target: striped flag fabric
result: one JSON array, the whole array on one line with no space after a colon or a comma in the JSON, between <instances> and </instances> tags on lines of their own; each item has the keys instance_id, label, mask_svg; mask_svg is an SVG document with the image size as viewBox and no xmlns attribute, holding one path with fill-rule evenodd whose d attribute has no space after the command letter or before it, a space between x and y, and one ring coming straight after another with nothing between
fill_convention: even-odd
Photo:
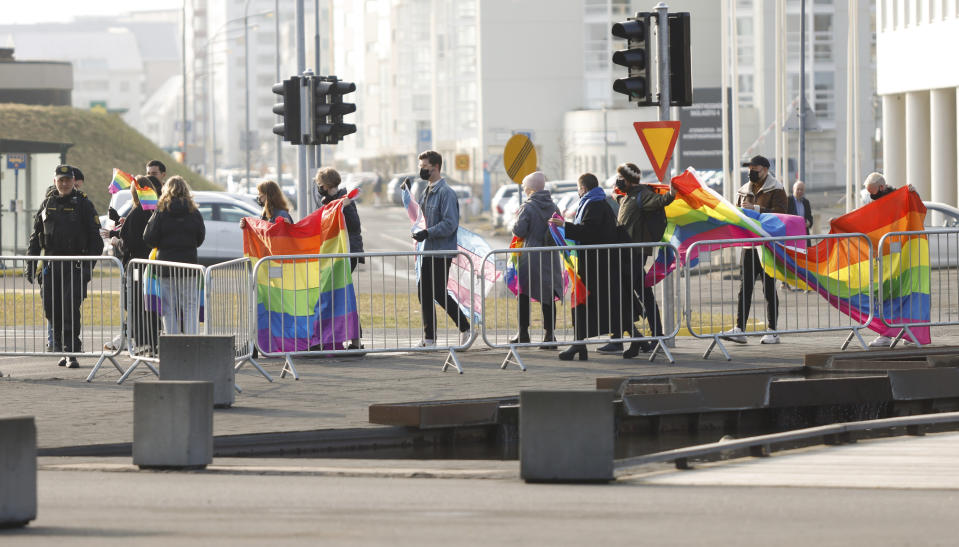
<instances>
[{"instance_id":1,"label":"striped flag fabric","mask_svg":"<svg viewBox=\"0 0 959 547\"><path fill-rule=\"evenodd\" d=\"M157 206L158 196L155 190L149 185L141 185L135 180L132 182L136 189L137 197L143 210L155 210Z\"/></svg>"},{"instance_id":2,"label":"striped flag fabric","mask_svg":"<svg viewBox=\"0 0 959 547\"><path fill-rule=\"evenodd\" d=\"M256 271L258 344L265 352L306 351L320 346L324 349L338 349L343 343L359 337L359 315L348 258L325 258L316 260L272 260L266 268ZM331 202L296 223L279 222L275 223L250 217L245 219L243 234L245 255L254 261L269 256L290 255L340 254L349 252L348 234L342 209L343 201L339 199Z\"/></svg>"},{"instance_id":3,"label":"striped flag fabric","mask_svg":"<svg viewBox=\"0 0 959 547\"><path fill-rule=\"evenodd\" d=\"M578 273L578 255L576 250L572 250L567 247L574 244L565 238L565 228L549 224L549 230L555 242L560 248L561 255L563 259L564 275L564 285L572 287L571 292L571 307L575 307L584 303L588 295L588 291L582 279ZM554 218L563 218L558 215L554 213Z\"/></svg>"},{"instance_id":4,"label":"striped flag fabric","mask_svg":"<svg viewBox=\"0 0 959 547\"><path fill-rule=\"evenodd\" d=\"M117 168L113 168L113 177L108 189L109 193L114 194L120 191L129 189L135 180L135 177Z\"/></svg>"}]
</instances>

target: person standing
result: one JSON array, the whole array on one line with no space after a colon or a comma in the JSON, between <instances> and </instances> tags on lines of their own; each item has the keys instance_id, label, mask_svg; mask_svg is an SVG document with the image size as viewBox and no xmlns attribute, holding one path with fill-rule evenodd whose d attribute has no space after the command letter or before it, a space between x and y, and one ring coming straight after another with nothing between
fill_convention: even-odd
<instances>
[{"instance_id":1,"label":"person standing","mask_svg":"<svg viewBox=\"0 0 959 547\"><path fill-rule=\"evenodd\" d=\"M640 182L642 172L634 163L625 163L617 167L616 188L623 192L616 197L619 206L617 225L622 227L627 243L657 243L661 242L667 223L665 207L674 201L676 193L673 186L667 194L659 194L647 185ZM645 263L652 254L654 248L639 248L629 253L630 266L623 269L624 298L623 302L627 326L637 336L633 323L641 313L646 319L652 336L663 336L662 322L652 287L645 287ZM629 348L622 354L624 358L635 358L641 350L649 351L649 343L636 341L631 343ZM597 351L606 353L623 352L622 343L611 343L606 346L612 350L601 348Z\"/></svg>"},{"instance_id":2,"label":"person standing","mask_svg":"<svg viewBox=\"0 0 959 547\"><path fill-rule=\"evenodd\" d=\"M793 184L793 195L788 197L787 214L799 216L803 217L805 221L806 233L810 234L813 224L813 217L810 204L807 198L805 198L805 185L803 181L799 180Z\"/></svg>"},{"instance_id":3,"label":"person standing","mask_svg":"<svg viewBox=\"0 0 959 547\"><path fill-rule=\"evenodd\" d=\"M156 210L148 221L143 234L144 243L151 248L157 248L156 260L189 264L198 264L198 248L205 240L205 225L186 181L178 176L173 176L166 183L158 200ZM199 319L199 275L195 270L175 271L169 267L160 267L161 309L165 334L197 334Z\"/></svg>"},{"instance_id":4,"label":"person standing","mask_svg":"<svg viewBox=\"0 0 959 547\"><path fill-rule=\"evenodd\" d=\"M554 300L562 300L563 294L562 270L558 254L554 252L540 252L535 254L519 253L518 283L518 314L519 330L509 343L530 343L530 297L540 302L544 328L544 342L552 342L556 340L554 334L555 327ZM518 213L518 217L512 231L515 236L524 239L523 247L553 247L555 243L549 231L549 219L556 215L560 215L560 211L552 199L549 191L545 189L546 178L542 172L536 171L526 176L522 183L522 189L527 198ZM545 350L555 350L557 346L539 346Z\"/></svg>"},{"instance_id":5,"label":"person standing","mask_svg":"<svg viewBox=\"0 0 959 547\"><path fill-rule=\"evenodd\" d=\"M347 195L347 189L339 187L341 183L341 176L334 168L326 167L318 170L314 179L320 200L318 204L322 207L337 199L344 199L343 213L348 233L350 253L364 253L361 222L356 204ZM365 263L365 257L350 257L351 272L356 270L358 263ZM352 339L346 350L363 349L360 338Z\"/></svg>"},{"instance_id":6,"label":"person standing","mask_svg":"<svg viewBox=\"0 0 959 547\"><path fill-rule=\"evenodd\" d=\"M293 220L289 211L290 207L278 184L274 181L270 180L260 182L257 186L257 190L258 194L257 201L263 208L261 219L275 223L278 218L284 218L287 222L292 224Z\"/></svg>"},{"instance_id":7,"label":"person standing","mask_svg":"<svg viewBox=\"0 0 959 547\"><path fill-rule=\"evenodd\" d=\"M161 190L165 182L166 178L166 167L160 160L151 160L146 165L146 175L153 177L160 183Z\"/></svg>"},{"instance_id":8,"label":"person standing","mask_svg":"<svg viewBox=\"0 0 959 547\"><path fill-rule=\"evenodd\" d=\"M621 336L624 330L621 302L621 282L619 264L619 253L603 249L579 249L578 254L577 271L587 290L585 302L574 307L572 316L576 340L583 341L590 337L608 333ZM564 222L558 218L551 218L549 223L565 227L565 236L580 245L616 244L618 240L616 215L606 200L606 193L599 186L596 176L591 173L584 173L577 181L580 202L573 222ZM575 356L580 360L588 360L587 345L580 343L572 346L558 355L561 360L572 360Z\"/></svg>"},{"instance_id":9,"label":"person standing","mask_svg":"<svg viewBox=\"0 0 959 547\"><path fill-rule=\"evenodd\" d=\"M467 345L471 340L470 320L460 309L456 301L448 296L447 287L449 272L457 247L457 235L459 224L459 207L455 193L441 176L442 158L438 152L429 149L419 155L420 178L428 182L414 198L419 203L426 227L412 234L413 240L424 243L423 251L452 251L450 255L438 255L422 256L417 290L421 305L424 334L420 347L436 346L435 302L442 306L460 331L460 345Z\"/></svg>"},{"instance_id":10,"label":"person standing","mask_svg":"<svg viewBox=\"0 0 959 547\"><path fill-rule=\"evenodd\" d=\"M739 291L736 324L734 328L719 334L723 339L743 344L747 342L744 332L749 315L756 278L761 276L763 281L763 289L766 302L766 330L776 330L778 314L778 297L774 278L765 273L756 248L744 248L742 256L742 283ZM761 213L786 213L788 199L783 186L769 171L770 164L767 158L758 155L742 165L749 168L749 181L738 190L737 206ZM777 344L781 341L777 334L766 334L761 339L761 344Z\"/></svg>"},{"instance_id":11,"label":"person standing","mask_svg":"<svg viewBox=\"0 0 959 547\"><path fill-rule=\"evenodd\" d=\"M130 185L133 206L119 230L115 246L125 269L133 259L148 259L152 248L144 240L144 232L152 213L142 208L136 189L136 185ZM153 311L146 309L143 298L143 279L134 276L132 291L133 298L128 302L128 311L127 320L133 333L131 343L134 350L141 348L153 355L157 354L159 337L160 317ZM160 195L160 181L152 176L138 176L135 182L141 187L150 187ZM120 340L115 340L107 345L103 349L112 350L119 349Z\"/></svg>"},{"instance_id":12,"label":"person standing","mask_svg":"<svg viewBox=\"0 0 959 547\"><path fill-rule=\"evenodd\" d=\"M75 187L74 168L68 165L58 165L55 170L56 194L48 197L42 202L34 219L34 229L29 239L28 256L67 256L76 255L99 256L103 248L103 241L99 233L99 217L93 204ZM83 265L76 261L49 261L43 265L41 281L44 315L53 328L53 352L73 353L82 351L80 310L83 293ZM79 364L75 356L63 356L57 365L78 369ZM36 261L29 261L26 265L25 279L32 283L36 274Z\"/></svg>"}]
</instances>

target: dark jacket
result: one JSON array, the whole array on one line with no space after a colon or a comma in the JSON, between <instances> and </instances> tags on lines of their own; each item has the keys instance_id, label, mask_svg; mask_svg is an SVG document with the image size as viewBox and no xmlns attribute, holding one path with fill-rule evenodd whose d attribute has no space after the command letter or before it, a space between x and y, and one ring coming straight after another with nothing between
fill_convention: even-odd
<instances>
[{"instance_id":1,"label":"dark jacket","mask_svg":"<svg viewBox=\"0 0 959 547\"><path fill-rule=\"evenodd\" d=\"M874 201L879 199L895 191L897 189L889 185L885 185L878 193L874 194L870 194L871 199Z\"/></svg>"},{"instance_id":2,"label":"dark jacket","mask_svg":"<svg viewBox=\"0 0 959 547\"><path fill-rule=\"evenodd\" d=\"M619 253L606 250L583 250L578 251L578 272L584 283L588 292L586 303L573 307L573 318L576 339L581 340L585 338L606 333L619 333L623 330L621 313L622 309L620 300L621 278ZM580 224L565 223L566 237L575 241L580 245L617 244L618 240L616 216L606 200L589 202L586 206Z\"/></svg>"},{"instance_id":3,"label":"dark jacket","mask_svg":"<svg viewBox=\"0 0 959 547\"><path fill-rule=\"evenodd\" d=\"M267 217L266 213L261 214L261 220L268 220L272 223L275 223L278 218L282 217L288 222L292 224L293 220L290 214L287 210L280 209L271 217Z\"/></svg>"},{"instance_id":4,"label":"dark jacket","mask_svg":"<svg viewBox=\"0 0 959 547\"><path fill-rule=\"evenodd\" d=\"M528 295L537 301L551 303L556 298L562 299L563 293L562 269L558 252L519 253L519 261L518 280L520 293ZM524 239L524 247L555 247L555 241L549 231L548 220L555 214L561 213L553 201L548 190L534 192L523 205L519 212L517 220L513 228L513 234Z\"/></svg>"},{"instance_id":5,"label":"dark jacket","mask_svg":"<svg viewBox=\"0 0 959 547\"><path fill-rule=\"evenodd\" d=\"M804 210L804 216L807 232L812 229L813 221L813 217L809 201L804 196L801 200ZM797 211L796 198L793 196L789 196L788 199L787 214L796 215Z\"/></svg>"},{"instance_id":6,"label":"dark jacket","mask_svg":"<svg viewBox=\"0 0 959 547\"><path fill-rule=\"evenodd\" d=\"M630 243L653 243L660 242L665 231L667 222L664 208L674 200L674 196L670 194L659 194L645 184L638 184L629 188L626 195L617 195L616 199L620 206L616 223L623 228Z\"/></svg>"},{"instance_id":7,"label":"dark jacket","mask_svg":"<svg viewBox=\"0 0 959 547\"><path fill-rule=\"evenodd\" d=\"M99 217L95 208L83 192L75 189L65 197L58 194L47 196L40 206L35 216L33 232L29 238L28 251L29 255L55 255L63 256L74 255L96 256L101 254L103 249L103 241L99 233Z\"/></svg>"},{"instance_id":8,"label":"dark jacket","mask_svg":"<svg viewBox=\"0 0 959 547\"><path fill-rule=\"evenodd\" d=\"M346 226L348 231L350 248L349 251L353 253L360 253L364 251L363 246L362 231L361 222L355 202L343 208ZM332 201L346 196L347 192L346 188L340 188L334 195L326 195L320 194L321 200L321 206L324 206Z\"/></svg>"},{"instance_id":9,"label":"dark jacket","mask_svg":"<svg viewBox=\"0 0 959 547\"><path fill-rule=\"evenodd\" d=\"M143 235L143 239L147 246L158 248L156 260L194 264L198 263L197 250L205 238L205 226L200 211L190 211L188 203L184 198L172 202L167 210L161 211L157 210L148 221Z\"/></svg>"},{"instance_id":10,"label":"dark jacket","mask_svg":"<svg viewBox=\"0 0 959 547\"><path fill-rule=\"evenodd\" d=\"M141 206L137 206L129 212L124 222L119 231L119 236L120 241L118 246L119 256L124 265L128 264L131 259L148 259L152 248L145 243L143 237L144 231L151 216L151 212L143 210Z\"/></svg>"}]
</instances>

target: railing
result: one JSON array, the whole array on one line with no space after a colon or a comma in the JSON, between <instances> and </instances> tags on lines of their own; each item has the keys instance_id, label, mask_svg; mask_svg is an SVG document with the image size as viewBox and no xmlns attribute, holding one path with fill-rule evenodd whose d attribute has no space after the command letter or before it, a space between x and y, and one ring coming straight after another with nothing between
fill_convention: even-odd
<instances>
[{"instance_id":1,"label":"railing","mask_svg":"<svg viewBox=\"0 0 959 547\"><path fill-rule=\"evenodd\" d=\"M41 356L46 354L61 355L61 364L68 365L68 357L98 357L97 367L107 359L119 370L115 357L119 353L123 338L122 317L122 290L123 266L117 258L100 256L0 256L0 286L3 302L0 317L3 326L1 355ZM106 349L116 339L115 349Z\"/></svg>"},{"instance_id":2,"label":"railing","mask_svg":"<svg viewBox=\"0 0 959 547\"><path fill-rule=\"evenodd\" d=\"M715 240L692 243L687 251L687 265L683 272L686 280L686 299L684 313L690 334L694 337L713 340L702 357L707 359L714 347L719 347L728 361L732 359L721 339L744 343L747 336L771 336L764 341L776 342L779 335L814 332L849 331L843 350L854 336L865 349L866 345L859 331L873 323L873 255L871 242L865 234L852 234ZM743 259L733 264L722 260L722 253L730 253L729 247L743 247ZM825 269L830 257L834 264L838 262L844 266L831 273ZM764 307L766 322L758 320ZM762 284L758 293L753 289L757 281ZM781 298L776 286L780 284L784 285ZM736 326L741 332L730 332Z\"/></svg>"},{"instance_id":3,"label":"railing","mask_svg":"<svg viewBox=\"0 0 959 547\"><path fill-rule=\"evenodd\" d=\"M680 327L678 318L671 324L665 326L658 305L664 305L668 296L677 294L677 276L667 276L662 266L653 262L658 253L676 249L668 244L622 244L555 247L533 247L492 250L483 263L493 262L509 272L505 283L496 283L492 291L486 286L487 276L482 276L482 336L487 347L509 349L501 367L514 363L523 371L526 367L518 353L521 348L557 349L558 345L609 343L616 344L631 343L633 357L648 352L650 362L660 350L672 364L674 360L665 341L675 337ZM566 255L576 261L575 276L567 274ZM643 283L648 274L663 281L648 288ZM648 272L647 265L660 270ZM583 282L577 287L576 278Z\"/></svg>"},{"instance_id":4,"label":"railing","mask_svg":"<svg viewBox=\"0 0 959 547\"><path fill-rule=\"evenodd\" d=\"M926 337L920 337L912 329L936 326L959 325L959 228L886 233L879 240L878 283L875 288L877 302L883 302L879 309L879 317L884 325L900 330L889 346L893 347L903 338L920 345Z\"/></svg>"},{"instance_id":5,"label":"railing","mask_svg":"<svg viewBox=\"0 0 959 547\"><path fill-rule=\"evenodd\" d=\"M205 305L204 310L204 333L211 335L232 335L234 339L234 355L235 367L237 371L247 362L256 368L263 377L272 382L273 378L253 357L256 328L256 303L252 280L252 262L246 257L212 265L206 268L204 274Z\"/></svg>"},{"instance_id":6,"label":"railing","mask_svg":"<svg viewBox=\"0 0 959 547\"><path fill-rule=\"evenodd\" d=\"M260 259L253 267L253 277L256 294L257 324L256 347L264 357L283 357L285 362L281 377L289 373L298 378L293 358L392 352L447 351L447 357L442 368L445 372L451 364L462 374L462 368L455 352L467 349L472 343L472 319L476 301L476 281L472 260L466 253L455 251L387 252L271 256ZM452 268L457 268L448 275L456 280L456 300L447 292L447 273ZM441 293L435 299L447 313L437 312L432 297L434 284ZM429 333L423 318L431 312L437 321ZM437 280L423 287L421 272L426 272L426 280ZM421 305L425 291L429 305Z\"/></svg>"}]
</instances>

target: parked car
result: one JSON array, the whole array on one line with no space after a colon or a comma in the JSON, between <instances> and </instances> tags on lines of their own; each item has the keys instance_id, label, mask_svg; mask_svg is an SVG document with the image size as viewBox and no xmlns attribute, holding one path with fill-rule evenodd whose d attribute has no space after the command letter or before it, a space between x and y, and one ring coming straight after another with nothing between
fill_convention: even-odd
<instances>
[{"instance_id":1,"label":"parked car","mask_svg":"<svg viewBox=\"0 0 959 547\"><path fill-rule=\"evenodd\" d=\"M459 206L460 216L460 220L468 220L470 216L478 215L480 207L479 199L475 198L472 193L472 189L468 185L454 184L449 185L455 192Z\"/></svg>"},{"instance_id":2,"label":"parked car","mask_svg":"<svg viewBox=\"0 0 959 547\"><path fill-rule=\"evenodd\" d=\"M518 193L520 185L509 183L499 187L491 199L490 207L491 211L491 220L494 227L499 227L504 225L504 211L508 201L518 199Z\"/></svg>"},{"instance_id":3,"label":"parked car","mask_svg":"<svg viewBox=\"0 0 959 547\"><path fill-rule=\"evenodd\" d=\"M262 209L226 192L206 191L194 191L193 196L204 221L206 233L204 243L198 248L198 258L200 263L206 265L243 257L243 242L239 222L243 217L259 217ZM120 216L126 216L132 208L132 199L122 200L122 202L117 210ZM105 214L101 219L101 226L113 226ZM112 245L106 243L103 254L113 255ZM130 192L123 192L129 197Z\"/></svg>"}]
</instances>

